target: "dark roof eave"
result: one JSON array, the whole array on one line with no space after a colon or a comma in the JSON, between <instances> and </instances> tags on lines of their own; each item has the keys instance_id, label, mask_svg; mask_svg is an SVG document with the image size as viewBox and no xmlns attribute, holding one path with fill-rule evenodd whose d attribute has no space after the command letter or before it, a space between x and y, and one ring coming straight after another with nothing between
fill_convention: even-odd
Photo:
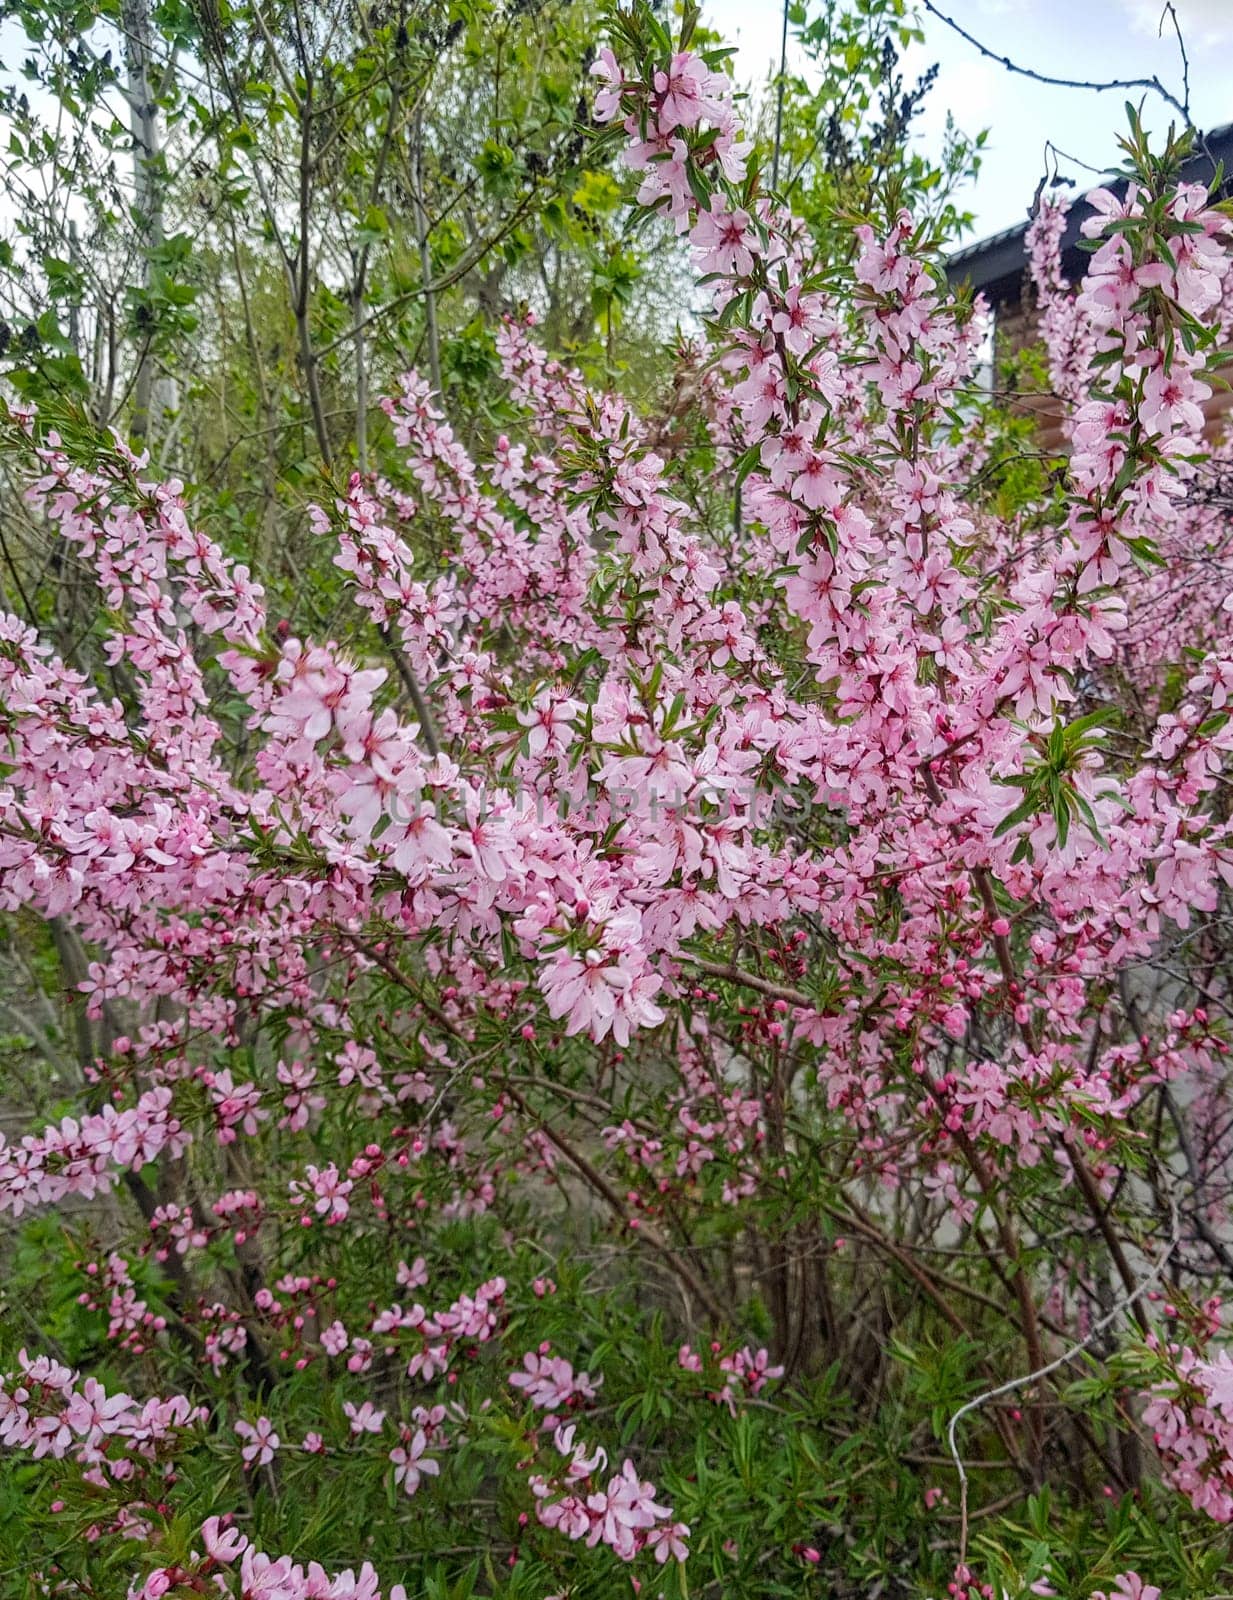
<instances>
[{"instance_id":1,"label":"dark roof eave","mask_svg":"<svg viewBox=\"0 0 1233 1600\"><path fill-rule=\"evenodd\" d=\"M1021 297L1027 265L1026 234L1029 222L1025 222L955 252L947 259L946 272L952 289L968 282L996 308ZM1210 132L1204 139L1204 149L1189 159L1182 168L1183 182L1210 181L1218 164L1223 164L1226 173L1221 192L1228 193L1233 184L1229 174L1233 167L1233 122ZM1062 268L1070 280L1081 278L1086 266L1086 253L1079 248L1082 223L1095 212L1084 200L1077 200L1070 208L1062 241ZM1110 180L1106 186L1119 191L1126 180Z\"/></svg>"}]
</instances>

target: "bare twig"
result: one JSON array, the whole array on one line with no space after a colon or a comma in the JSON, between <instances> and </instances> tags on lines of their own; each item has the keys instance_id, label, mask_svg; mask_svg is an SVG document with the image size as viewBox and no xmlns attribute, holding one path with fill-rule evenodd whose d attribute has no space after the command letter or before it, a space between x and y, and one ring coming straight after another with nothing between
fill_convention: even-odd
<instances>
[{"instance_id":1,"label":"bare twig","mask_svg":"<svg viewBox=\"0 0 1233 1600\"><path fill-rule=\"evenodd\" d=\"M960 1563L966 1558L968 1524L968 1475L957 1446L956 1431L961 1418L986 1404L1051 1375L1084 1351L1125 1311L1137 1307L1137 1302L1160 1278L1179 1241L1180 1221L1174 1207L1172 1237L1152 1270L1104 1316L1094 1323L1085 1338L1074 1344L1052 1361L975 1397L957 1410L950 1419L947 1431L947 1447L960 1481Z\"/></svg>"},{"instance_id":2,"label":"bare twig","mask_svg":"<svg viewBox=\"0 0 1233 1600\"><path fill-rule=\"evenodd\" d=\"M1193 127L1188 107L1188 86L1185 102L1181 101L1165 87L1158 76L1143 78L1100 81L1063 78L1045 74L1018 64L1005 55L985 45L944 12L931 0L922 0L926 10L971 45L984 57L1001 65L1010 72L1046 85L1102 92L1140 88L1154 92L1181 115L1187 127ZM1172 11L1171 3L1165 10Z\"/></svg>"},{"instance_id":3,"label":"bare twig","mask_svg":"<svg viewBox=\"0 0 1233 1600\"><path fill-rule=\"evenodd\" d=\"M405 655L392 638L387 637L387 646L400 677L410 697L420 725L420 735L434 760L439 752L439 745L432 716L418 679Z\"/></svg>"},{"instance_id":4,"label":"bare twig","mask_svg":"<svg viewBox=\"0 0 1233 1600\"><path fill-rule=\"evenodd\" d=\"M637 1236L657 1254L680 1281L704 1307L714 1324L721 1325L728 1321L728 1313L709 1286L668 1242L661 1238L640 1219L630 1219L623 1200L616 1190L582 1153L578 1150L550 1123L536 1116L518 1088L507 1078L503 1080L503 1088L525 1116L537 1123L540 1130L565 1158L593 1192L602 1198L627 1230L638 1224Z\"/></svg>"},{"instance_id":5,"label":"bare twig","mask_svg":"<svg viewBox=\"0 0 1233 1600\"><path fill-rule=\"evenodd\" d=\"M1177 38L1181 60L1183 79L1183 112L1188 124L1190 120L1189 111L1190 102L1189 63L1183 35L1180 26L1173 0L1166 0L1158 29L1158 37L1162 36L1166 17L1170 20Z\"/></svg>"},{"instance_id":6,"label":"bare twig","mask_svg":"<svg viewBox=\"0 0 1233 1600\"><path fill-rule=\"evenodd\" d=\"M777 92L777 103L771 186L772 190L778 190L786 75L786 65L789 18L789 0L783 0L782 20L781 53Z\"/></svg>"},{"instance_id":7,"label":"bare twig","mask_svg":"<svg viewBox=\"0 0 1233 1600\"><path fill-rule=\"evenodd\" d=\"M694 957L692 964L700 971L710 976L746 987L771 997L785 1000L789 1003L812 1011L816 1009L816 1002L801 991L772 982L738 967L733 963L719 963Z\"/></svg>"}]
</instances>

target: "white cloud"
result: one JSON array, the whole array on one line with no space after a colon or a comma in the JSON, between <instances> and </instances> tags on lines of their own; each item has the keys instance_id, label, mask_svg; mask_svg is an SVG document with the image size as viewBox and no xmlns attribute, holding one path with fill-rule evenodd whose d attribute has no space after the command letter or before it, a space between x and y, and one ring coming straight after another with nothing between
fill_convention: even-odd
<instances>
[{"instance_id":1,"label":"white cloud","mask_svg":"<svg viewBox=\"0 0 1233 1600\"><path fill-rule=\"evenodd\" d=\"M942 65L934 89L925 103L923 115L916 129L932 143L940 139L948 112L953 113L957 125L967 134L975 134L991 122L996 111L1005 99L1004 72L998 65L982 59L948 61ZM928 51L917 49L905 62L906 76L928 64Z\"/></svg>"},{"instance_id":2,"label":"white cloud","mask_svg":"<svg viewBox=\"0 0 1233 1600\"><path fill-rule=\"evenodd\" d=\"M1193 63L1195 51L1233 41L1233 4L1228 0L1174 0L1178 23ZM1164 15L1164 0L1122 0L1136 31L1167 39L1173 38L1172 22Z\"/></svg>"}]
</instances>

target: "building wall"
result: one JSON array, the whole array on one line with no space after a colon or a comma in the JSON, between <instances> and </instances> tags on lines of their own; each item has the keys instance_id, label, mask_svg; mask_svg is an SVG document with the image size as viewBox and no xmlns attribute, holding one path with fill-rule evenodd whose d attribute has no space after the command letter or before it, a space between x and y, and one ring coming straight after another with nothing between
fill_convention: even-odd
<instances>
[{"instance_id":1,"label":"building wall","mask_svg":"<svg viewBox=\"0 0 1233 1600\"><path fill-rule=\"evenodd\" d=\"M1009 302L999 307L995 313L994 366L998 382L1002 382L1004 363L1015 353L1039 339L1036 310L1021 301L1017 304ZM1042 450L1064 450L1061 404L1054 395L1024 393L1011 400L1012 411L1035 417ZM1233 422L1233 391L1215 388L1203 406L1205 418L1204 439L1211 443L1224 434Z\"/></svg>"},{"instance_id":2,"label":"building wall","mask_svg":"<svg viewBox=\"0 0 1233 1600\"><path fill-rule=\"evenodd\" d=\"M1021 300L1018 304L1008 303L998 308L995 318L994 364L997 383L1005 382L1005 364L1023 348L1039 341L1036 311ZM1052 451L1065 449L1062 427L1063 412L1060 401L1052 394L1021 393L1011 403L1012 412L1033 416L1042 449Z\"/></svg>"}]
</instances>

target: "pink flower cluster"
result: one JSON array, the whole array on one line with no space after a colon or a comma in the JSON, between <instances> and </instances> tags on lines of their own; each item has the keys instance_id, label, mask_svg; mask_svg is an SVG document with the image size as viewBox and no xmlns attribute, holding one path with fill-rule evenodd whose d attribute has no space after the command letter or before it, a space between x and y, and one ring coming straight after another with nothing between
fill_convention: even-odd
<instances>
[{"instance_id":1,"label":"pink flower cluster","mask_svg":"<svg viewBox=\"0 0 1233 1600\"><path fill-rule=\"evenodd\" d=\"M555 1429L552 1442L565 1465L531 1475L530 1485L536 1500L536 1517L546 1527L556 1529L574 1541L583 1540L589 1548L603 1542L623 1560L631 1561L644 1549L652 1549L658 1562L687 1560L689 1527L672 1520L672 1510L656 1503L654 1484L640 1480L631 1462L626 1459L620 1471L601 1488L596 1475L606 1470L607 1458L602 1448L589 1449L585 1443L575 1441L575 1428L572 1424Z\"/></svg>"},{"instance_id":2,"label":"pink flower cluster","mask_svg":"<svg viewBox=\"0 0 1233 1600\"><path fill-rule=\"evenodd\" d=\"M718 1372L727 1376L719 1389L711 1395L714 1400L727 1406L730 1412L735 1416L739 1401L746 1396L758 1396L769 1382L782 1377L784 1373L783 1365L772 1365L768 1351L764 1347L755 1352L748 1346L725 1355L718 1341L710 1345L710 1356L717 1359ZM685 1343L678 1351L678 1366L684 1371L701 1374L706 1370L704 1356Z\"/></svg>"},{"instance_id":3,"label":"pink flower cluster","mask_svg":"<svg viewBox=\"0 0 1233 1600\"><path fill-rule=\"evenodd\" d=\"M403 1425L400 1430L400 1443L389 1452L389 1459L394 1465L394 1483L409 1497L416 1493L425 1477L437 1477L440 1472L440 1463L437 1457L428 1453L433 1448L439 1450L449 1443L442 1427L446 1415L446 1408L439 1405L430 1407L413 1406L411 1426Z\"/></svg>"},{"instance_id":4,"label":"pink flower cluster","mask_svg":"<svg viewBox=\"0 0 1233 1600\"><path fill-rule=\"evenodd\" d=\"M316 1561L301 1565L288 1556L274 1558L256 1549L249 1538L227 1520L214 1515L204 1522L199 1533L205 1554L193 1553L184 1565L157 1568L129 1588L129 1600L157 1600L180 1588L205 1591L207 1586L224 1597L238 1595L244 1600L407 1600L402 1583L383 1590L374 1569L366 1561L358 1570L348 1569L331 1577Z\"/></svg>"},{"instance_id":5,"label":"pink flower cluster","mask_svg":"<svg viewBox=\"0 0 1233 1600\"><path fill-rule=\"evenodd\" d=\"M30 1358L24 1350L18 1353L21 1373L0 1379L0 1445L29 1451L34 1459L72 1460L81 1467L84 1481L103 1488L110 1482L132 1480L140 1464L156 1465L162 1446L174 1446L182 1432L205 1420L207 1412L183 1396L137 1402L126 1393L108 1393L94 1377L79 1378L78 1373L47 1357Z\"/></svg>"},{"instance_id":6,"label":"pink flower cluster","mask_svg":"<svg viewBox=\"0 0 1233 1600\"><path fill-rule=\"evenodd\" d=\"M555 1427L559 1420L552 1413L574 1409L581 1403L596 1399L596 1382L585 1372L575 1373L571 1364L563 1358L551 1355L551 1345L546 1340L537 1351L529 1351L523 1356L522 1369L511 1374L509 1381L511 1386L522 1391L530 1404L551 1413L542 1425L546 1428Z\"/></svg>"},{"instance_id":7,"label":"pink flower cluster","mask_svg":"<svg viewBox=\"0 0 1233 1600\"><path fill-rule=\"evenodd\" d=\"M1117 1574L1114 1583L1114 1588L1108 1592L1101 1590L1093 1591L1090 1600L1161 1600L1161 1590L1157 1587L1147 1584L1134 1570Z\"/></svg>"},{"instance_id":8,"label":"pink flower cluster","mask_svg":"<svg viewBox=\"0 0 1233 1600\"><path fill-rule=\"evenodd\" d=\"M91 1310L106 1309L109 1320L106 1337L120 1342L137 1354L143 1353L151 1341L167 1327L166 1317L150 1309L145 1300L138 1297L128 1262L114 1250L103 1263L89 1262L83 1267L89 1287L78 1296L78 1303Z\"/></svg>"},{"instance_id":9,"label":"pink flower cluster","mask_svg":"<svg viewBox=\"0 0 1233 1600\"><path fill-rule=\"evenodd\" d=\"M1185 1346L1169 1348L1177 1376L1154 1387L1143 1412L1143 1423L1152 1430L1168 1484L1187 1497L1193 1506L1220 1523L1233 1522L1233 1360L1224 1349L1211 1360L1202 1359L1194 1349Z\"/></svg>"},{"instance_id":10,"label":"pink flower cluster","mask_svg":"<svg viewBox=\"0 0 1233 1600\"><path fill-rule=\"evenodd\" d=\"M130 1109L109 1106L79 1119L66 1117L56 1126L49 1126L39 1135L28 1135L12 1145L0 1133L0 1214L8 1212L17 1218L33 1207L55 1203L70 1195L90 1197L110 1189L122 1170L136 1171L165 1152L174 1157L188 1148L189 1137L172 1110L172 1091L164 1086L145 1091Z\"/></svg>"}]
</instances>

